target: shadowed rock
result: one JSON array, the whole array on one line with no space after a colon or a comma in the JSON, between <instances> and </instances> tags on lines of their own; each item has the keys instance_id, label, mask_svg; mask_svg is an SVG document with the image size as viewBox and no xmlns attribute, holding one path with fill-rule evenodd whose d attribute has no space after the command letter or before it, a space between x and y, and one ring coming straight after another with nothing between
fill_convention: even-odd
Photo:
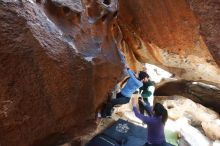
<instances>
[{"instance_id":1,"label":"shadowed rock","mask_svg":"<svg viewBox=\"0 0 220 146\"><path fill-rule=\"evenodd\" d=\"M165 83L157 88L155 92L155 96L164 96L181 95L185 97L189 98L196 102L201 104L207 107L212 108L219 113L220 113L220 108L219 110L220 102L220 90L211 86L204 84L193 82L191 81L182 80L178 81L173 81Z\"/></svg>"},{"instance_id":2,"label":"shadowed rock","mask_svg":"<svg viewBox=\"0 0 220 146\"><path fill-rule=\"evenodd\" d=\"M2 0L0 4L0 79L0 146L43 146L58 145L69 141L94 129L96 125L95 120L96 112L106 98L108 91L112 89L122 74L122 65L119 57L118 50L111 34L111 29L114 22L113 17L108 17L107 23L98 22L91 25L88 21L89 17L87 13L87 7L83 7L81 1L60 1L56 0L34 1L10 1ZM101 7L100 11L96 11L99 15L103 10L111 16L115 13L108 11ZM99 3L94 3L94 7L100 7Z\"/></svg>"}]
</instances>

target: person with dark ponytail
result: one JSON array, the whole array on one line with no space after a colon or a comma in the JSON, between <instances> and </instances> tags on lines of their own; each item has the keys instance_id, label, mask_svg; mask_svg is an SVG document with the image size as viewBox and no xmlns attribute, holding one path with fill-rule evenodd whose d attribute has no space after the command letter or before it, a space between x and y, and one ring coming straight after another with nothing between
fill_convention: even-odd
<instances>
[{"instance_id":1,"label":"person with dark ponytail","mask_svg":"<svg viewBox=\"0 0 220 146\"><path fill-rule=\"evenodd\" d=\"M147 131L148 129L147 143L143 146L166 146L166 143L164 131L164 127L168 117L168 113L164 106L162 104L158 103L155 104L153 108L147 104L143 103L148 111L152 113L152 115L150 116L145 116L138 111L137 108L136 104L133 97L132 101L133 109L135 116L139 118L141 120L146 124L148 125Z\"/></svg>"}]
</instances>

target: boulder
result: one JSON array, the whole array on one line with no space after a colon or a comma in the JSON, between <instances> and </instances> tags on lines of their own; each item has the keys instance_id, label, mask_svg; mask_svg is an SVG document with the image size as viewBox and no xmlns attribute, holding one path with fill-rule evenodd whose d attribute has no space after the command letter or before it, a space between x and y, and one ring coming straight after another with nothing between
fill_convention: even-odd
<instances>
[{"instance_id":1,"label":"boulder","mask_svg":"<svg viewBox=\"0 0 220 146\"><path fill-rule=\"evenodd\" d=\"M184 137L184 138L187 142L188 144L189 142L190 146L210 146L212 143L207 137L202 134L199 130L187 123L184 118L181 118L177 120L176 123L179 127L179 131L182 137Z\"/></svg>"},{"instance_id":2,"label":"boulder","mask_svg":"<svg viewBox=\"0 0 220 146\"><path fill-rule=\"evenodd\" d=\"M201 0L179 0L174 2L167 0L162 1L144 0L135 0L137 1L129 0L124 1L122 0L118 2L120 6L119 13L119 23L120 29L123 35L123 38L120 43L122 49L126 56L126 59L132 68L137 69L141 69L141 63L149 63L154 64L173 73L177 77L183 78L188 80L205 81L211 84L215 84L220 88L220 68L219 70L220 62L220 47L219 38L220 28L219 17L220 19L219 11L220 5L218 0L203 1Z\"/></svg>"},{"instance_id":3,"label":"boulder","mask_svg":"<svg viewBox=\"0 0 220 146\"><path fill-rule=\"evenodd\" d=\"M209 108L213 109L217 112L220 113L220 107L219 109L220 103L220 89L216 87L211 85L198 82L183 80L176 80L172 81L166 81L157 86L155 93L156 96L167 96L178 95L186 97Z\"/></svg>"},{"instance_id":4,"label":"boulder","mask_svg":"<svg viewBox=\"0 0 220 146\"><path fill-rule=\"evenodd\" d=\"M96 127L95 118L98 109L106 99L108 93L114 86L122 75L122 65L117 47L112 35L111 31L115 22L115 16L117 1L112 1L112 4L107 9L103 4L92 1L84 2L80 0L41 0L21 0L0 0L0 41L0 103L0 146L43 146L58 145L62 144L91 131ZM91 24L89 19L96 19L95 23Z\"/></svg>"},{"instance_id":5,"label":"boulder","mask_svg":"<svg viewBox=\"0 0 220 146\"><path fill-rule=\"evenodd\" d=\"M205 133L209 138L213 140L217 140L220 139L220 132L219 134L220 128L220 120L218 119L216 120L214 120L206 122L202 122L201 124L203 129Z\"/></svg>"},{"instance_id":6,"label":"boulder","mask_svg":"<svg viewBox=\"0 0 220 146\"><path fill-rule=\"evenodd\" d=\"M163 96L159 97L160 96L156 97L155 96L156 102L160 102L167 108L169 117L170 118L174 120L178 120L184 118L185 118L190 125L199 129L201 133L208 137L211 140L218 140L219 138L219 133L220 127L219 123L220 117L219 119L219 114L210 109L207 108L199 104L194 102L191 100L181 96L166 96L168 97Z\"/></svg>"}]
</instances>

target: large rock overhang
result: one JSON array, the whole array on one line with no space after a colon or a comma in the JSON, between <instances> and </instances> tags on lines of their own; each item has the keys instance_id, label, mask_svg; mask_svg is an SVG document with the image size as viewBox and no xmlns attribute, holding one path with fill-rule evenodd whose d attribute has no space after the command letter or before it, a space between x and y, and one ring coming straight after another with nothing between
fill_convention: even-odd
<instances>
[{"instance_id":1,"label":"large rock overhang","mask_svg":"<svg viewBox=\"0 0 220 146\"><path fill-rule=\"evenodd\" d=\"M120 0L119 2L120 8L118 21L123 38L120 43L123 51L130 65L134 69L140 69L141 63L145 62L154 64L163 68L175 74L175 75L188 80L200 81L216 85L220 88L220 43L219 41L220 37L220 24L219 20L220 16L219 11L220 5L218 0L205 1L197 0L191 0L187 1L183 0L174 1L166 0L161 1L147 0L136 0L135 2L132 0Z\"/></svg>"}]
</instances>

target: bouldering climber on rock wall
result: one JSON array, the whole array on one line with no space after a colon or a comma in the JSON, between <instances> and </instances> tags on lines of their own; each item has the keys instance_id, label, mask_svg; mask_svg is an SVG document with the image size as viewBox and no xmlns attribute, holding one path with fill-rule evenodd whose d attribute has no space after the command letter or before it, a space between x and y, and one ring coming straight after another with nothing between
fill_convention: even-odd
<instances>
[{"instance_id":1,"label":"bouldering climber on rock wall","mask_svg":"<svg viewBox=\"0 0 220 146\"><path fill-rule=\"evenodd\" d=\"M111 116L112 108L116 105L121 104L125 104L129 102L132 95L136 90L143 86L143 83L147 82L148 80L147 78L148 76L146 72L140 72L138 73L138 77L136 77L135 73L127 66L126 66L128 74L129 74L129 78L126 83L124 87L123 87L119 93L117 93L116 98L111 100L106 106L102 111L102 117Z\"/></svg>"}]
</instances>

